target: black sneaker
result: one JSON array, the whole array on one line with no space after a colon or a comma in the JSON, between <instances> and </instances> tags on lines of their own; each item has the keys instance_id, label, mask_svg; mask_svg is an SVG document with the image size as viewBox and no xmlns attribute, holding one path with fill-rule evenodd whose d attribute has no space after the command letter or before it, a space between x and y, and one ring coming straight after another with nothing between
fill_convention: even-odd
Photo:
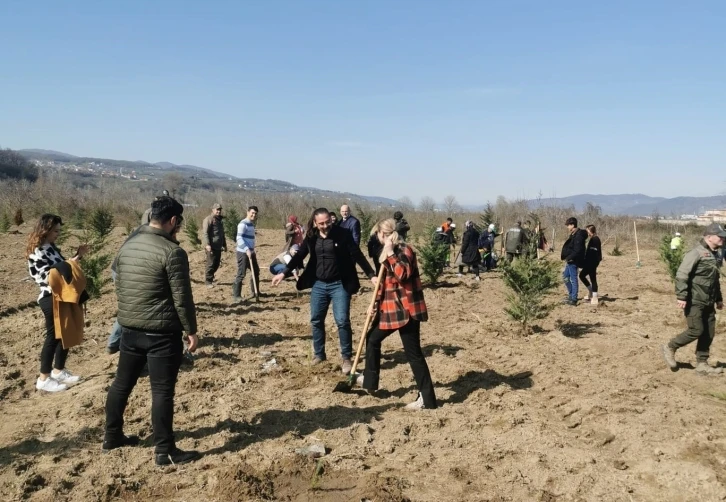
<instances>
[{"instance_id":1,"label":"black sneaker","mask_svg":"<svg viewBox=\"0 0 726 502\"><path fill-rule=\"evenodd\" d=\"M578 301L576 300L569 300L565 303L570 306L576 306L578 305Z\"/></svg>"},{"instance_id":2,"label":"black sneaker","mask_svg":"<svg viewBox=\"0 0 726 502\"><path fill-rule=\"evenodd\" d=\"M111 355L118 353L120 349L119 346L115 345L113 346L107 346L107 353Z\"/></svg>"},{"instance_id":3,"label":"black sneaker","mask_svg":"<svg viewBox=\"0 0 726 502\"><path fill-rule=\"evenodd\" d=\"M198 451L185 451L175 448L171 453L165 454L155 454L155 461L156 465L161 466L180 464L188 463L199 459L201 456Z\"/></svg>"},{"instance_id":4,"label":"black sneaker","mask_svg":"<svg viewBox=\"0 0 726 502\"><path fill-rule=\"evenodd\" d=\"M121 440L108 441L104 441L102 446L102 450L105 454L113 450L121 447L132 446L136 446L139 444L140 440L138 436L132 435L134 436L123 436Z\"/></svg>"}]
</instances>

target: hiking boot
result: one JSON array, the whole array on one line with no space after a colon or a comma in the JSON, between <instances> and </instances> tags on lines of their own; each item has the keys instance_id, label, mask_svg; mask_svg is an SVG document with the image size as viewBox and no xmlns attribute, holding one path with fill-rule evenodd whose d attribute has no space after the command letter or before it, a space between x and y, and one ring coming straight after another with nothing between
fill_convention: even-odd
<instances>
[{"instance_id":1,"label":"hiking boot","mask_svg":"<svg viewBox=\"0 0 726 502\"><path fill-rule=\"evenodd\" d=\"M66 369L60 370L57 374L55 368L51 373L51 378L55 379L59 383L69 385L67 384L72 384L76 383L80 380L79 376L74 375Z\"/></svg>"},{"instance_id":2,"label":"hiking boot","mask_svg":"<svg viewBox=\"0 0 726 502\"><path fill-rule=\"evenodd\" d=\"M344 359L342 363L342 365L341 369L343 374L346 375L350 374L350 373L352 369L352 361L349 359Z\"/></svg>"},{"instance_id":3,"label":"hiking boot","mask_svg":"<svg viewBox=\"0 0 726 502\"><path fill-rule=\"evenodd\" d=\"M312 365L318 365L325 361L325 359L318 356L315 356L312 361L311 364Z\"/></svg>"},{"instance_id":4,"label":"hiking boot","mask_svg":"<svg viewBox=\"0 0 726 502\"><path fill-rule=\"evenodd\" d=\"M58 392L66 390L67 386L58 382L58 381L51 377L49 377L44 380L38 378L36 382L36 389L47 392Z\"/></svg>"},{"instance_id":5,"label":"hiking boot","mask_svg":"<svg viewBox=\"0 0 726 502\"><path fill-rule=\"evenodd\" d=\"M702 361L697 363L695 370L698 374L711 376L712 375L718 375L723 373L723 368L719 367L713 367L709 365L706 361Z\"/></svg>"},{"instance_id":6,"label":"hiking boot","mask_svg":"<svg viewBox=\"0 0 726 502\"><path fill-rule=\"evenodd\" d=\"M419 411L425 409L425 408L422 395L419 393L417 400L405 406L404 409L407 411Z\"/></svg>"},{"instance_id":7,"label":"hiking boot","mask_svg":"<svg viewBox=\"0 0 726 502\"><path fill-rule=\"evenodd\" d=\"M121 447L132 446L136 446L141 442L138 436L124 436L120 440L108 441L104 441L102 446L102 450L105 454L113 450Z\"/></svg>"},{"instance_id":8,"label":"hiking boot","mask_svg":"<svg viewBox=\"0 0 726 502\"><path fill-rule=\"evenodd\" d=\"M567 305L572 306L576 306L578 305L578 301L576 300L572 300L568 299L566 303Z\"/></svg>"},{"instance_id":9,"label":"hiking boot","mask_svg":"<svg viewBox=\"0 0 726 502\"><path fill-rule=\"evenodd\" d=\"M672 371L676 371L678 368L678 364L675 358L676 349L672 349L666 344L662 346L662 351L663 357L667 365Z\"/></svg>"},{"instance_id":10,"label":"hiking boot","mask_svg":"<svg viewBox=\"0 0 726 502\"><path fill-rule=\"evenodd\" d=\"M185 451L175 448L172 452L164 454L155 454L155 462L157 466L161 466L181 464L191 462L200 458L200 455L198 451Z\"/></svg>"}]
</instances>

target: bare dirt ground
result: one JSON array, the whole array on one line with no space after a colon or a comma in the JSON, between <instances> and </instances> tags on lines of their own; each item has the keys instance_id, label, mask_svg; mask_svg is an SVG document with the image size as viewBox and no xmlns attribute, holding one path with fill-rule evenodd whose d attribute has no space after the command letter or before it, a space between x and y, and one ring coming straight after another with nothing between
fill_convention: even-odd
<instances>
[{"instance_id":1,"label":"bare dirt ground","mask_svg":"<svg viewBox=\"0 0 726 502\"><path fill-rule=\"evenodd\" d=\"M273 289L265 265L276 255L283 240L282 231L261 230L262 291L271 295L256 302L230 306L231 283L235 269L232 254L225 256L217 287L210 290L203 285L203 251L190 252L201 339L194 368L181 373L177 387L175 424L179 447L205 452L200 462L182 466L155 468L150 437L150 396L148 379L141 379L128 406L126 433L141 435L143 446L101 454L105 396L119 357L105 354L105 343L116 312L112 285L102 299L89 303L87 340L69 354L68 367L85 379L65 393L44 396L34 390L44 329L35 286L28 282L23 255L27 226L21 235L0 236L0 500L67 501L123 500L222 501L254 500L321 501L713 501L726 499L726 403L717 394L726 392L726 377L700 377L693 373L694 348L680 351L681 370L671 374L660 357L659 346L685 326L675 306L671 285L652 251L642 252L643 267L636 270L634 254L606 258L600 269L602 302L599 308L559 306L533 336L522 337L503 312L504 294L499 273L485 274L480 284L447 271L443 286L425 291L431 320L423 326L422 338L441 408L408 414L401 407L415 398L413 379L396 335L386 341L380 393L374 396L357 389L348 394L330 392L341 379L336 334L331 314L328 323L328 365L311 367L308 293L297 296L291 281ZM370 287L351 303L356 342L370 292ZM294 450L321 440L329 451L321 461L303 459ZM714 359L726 353L722 321L713 348ZM110 247L115 251L123 239L119 230ZM278 367L266 371L262 365L274 357Z\"/></svg>"}]
</instances>

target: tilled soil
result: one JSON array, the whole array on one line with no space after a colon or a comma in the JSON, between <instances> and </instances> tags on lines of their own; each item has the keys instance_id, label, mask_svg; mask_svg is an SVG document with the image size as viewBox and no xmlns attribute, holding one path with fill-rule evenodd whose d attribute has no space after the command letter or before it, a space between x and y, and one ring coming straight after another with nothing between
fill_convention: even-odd
<instances>
[{"instance_id":1,"label":"tilled soil","mask_svg":"<svg viewBox=\"0 0 726 502\"><path fill-rule=\"evenodd\" d=\"M414 381L396 335L385 341L381 390L372 396L356 388L350 393L331 392L343 379L332 312L328 324L328 363L312 367L308 292L297 294L291 280L273 289L266 266L281 249L283 231L259 230L262 299L231 305L231 284L235 271L233 254L225 254L215 289L204 287L204 252L190 253L201 340L193 368L183 368L177 387L175 423L179 448L203 451L203 459L188 465L156 468L150 434L150 395L148 379L140 379L126 412L126 433L141 435L143 445L101 454L106 392L113 378L118 356L106 355L105 344L115 313L115 296L111 284L102 298L89 303L86 342L71 351L67 366L84 380L64 393L49 395L34 391L44 328L35 285L28 281L23 253L27 228L21 234L0 236L0 499L46 501L166 500L401 501L711 501L726 499L726 450L725 445L726 377L700 377L693 372L695 346L679 351L680 370L672 374L665 366L658 347L686 326L676 307L672 287L653 251L642 252L643 268L635 268L635 256L606 257L599 271L602 300L600 306L560 306L528 336L522 336L503 311L505 294L498 271L483 275L481 283L447 272L440 287L425 289L431 319L422 327L422 340L441 407L412 414L401 408L416 397ZM370 282L352 300L352 316L356 343L370 296ZM302 457L294 451L316 442L325 443L327 454L319 460ZM726 350L719 321L712 362ZM114 251L124 239L119 230L109 246ZM551 298L558 302L565 288Z\"/></svg>"}]
</instances>

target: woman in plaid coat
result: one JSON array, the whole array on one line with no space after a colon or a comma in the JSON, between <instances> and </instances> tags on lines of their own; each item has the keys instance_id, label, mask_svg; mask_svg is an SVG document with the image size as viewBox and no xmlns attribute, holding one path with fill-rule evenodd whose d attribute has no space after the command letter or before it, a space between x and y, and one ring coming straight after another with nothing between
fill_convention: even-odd
<instances>
[{"instance_id":1,"label":"woman in plaid coat","mask_svg":"<svg viewBox=\"0 0 726 502\"><path fill-rule=\"evenodd\" d=\"M379 222L373 229L383 246L379 261L385 269L376 304L377 318L367 338L366 363L364 374L358 377L358 383L365 389L372 391L378 389L380 368L381 346L384 339L398 330L402 341L405 354L413 372L419 391L418 399L405 407L410 410L432 409L437 407L432 380L420 343L420 326L428 317L416 256L412 248L406 245L395 231L395 220L389 219Z\"/></svg>"}]
</instances>

